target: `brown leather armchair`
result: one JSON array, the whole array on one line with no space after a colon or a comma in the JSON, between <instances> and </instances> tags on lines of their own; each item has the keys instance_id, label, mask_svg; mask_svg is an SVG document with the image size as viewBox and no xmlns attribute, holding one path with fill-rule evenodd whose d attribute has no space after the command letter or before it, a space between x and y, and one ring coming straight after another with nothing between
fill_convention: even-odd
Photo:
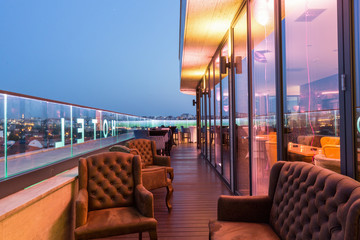
<instances>
[{"instance_id":1,"label":"brown leather armchair","mask_svg":"<svg viewBox=\"0 0 360 240\"><path fill-rule=\"evenodd\" d=\"M165 200L168 211L171 211L172 207L170 201L171 196L173 192L173 189L171 180L167 178L167 171L166 167L158 167L156 168L143 168L142 171L142 180L144 187L148 190L152 190L164 187L166 187L167 191L166 197ZM125 146L117 145L115 145L109 148L110 153L111 152L123 152L130 153L136 155L140 155L139 151L136 149L130 149Z\"/></svg>"},{"instance_id":2,"label":"brown leather armchair","mask_svg":"<svg viewBox=\"0 0 360 240\"><path fill-rule=\"evenodd\" d=\"M76 201L76 220L75 239L93 239L139 232L139 240L142 236L142 232L149 231L150 239L154 240L157 239L157 222L154 217L153 195L142 185L141 161L139 157L131 154L116 152L108 152L94 155L85 158L81 158L79 164L79 192Z\"/></svg>"},{"instance_id":3,"label":"brown leather armchair","mask_svg":"<svg viewBox=\"0 0 360 240\"><path fill-rule=\"evenodd\" d=\"M146 169L162 167L166 167L166 170L170 177L171 181L173 181L174 175L174 171L172 167L171 166L171 161L169 156L161 156L157 155L155 142L150 140L144 139L136 139L129 141L129 148L132 149L137 149L142 161L143 166L142 167Z\"/></svg>"}]
</instances>

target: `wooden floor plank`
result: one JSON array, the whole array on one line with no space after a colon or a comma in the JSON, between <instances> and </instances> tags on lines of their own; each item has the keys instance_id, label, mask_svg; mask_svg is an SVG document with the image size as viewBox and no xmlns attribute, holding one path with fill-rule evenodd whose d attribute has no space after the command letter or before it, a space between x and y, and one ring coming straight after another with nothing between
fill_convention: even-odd
<instances>
[{"instance_id":1,"label":"wooden floor plank","mask_svg":"<svg viewBox=\"0 0 360 240\"><path fill-rule=\"evenodd\" d=\"M158 221L158 240L165 240L169 239L173 240L182 239L191 240L208 239L208 223L209 219L216 219L216 214L217 200L220 194L224 194L229 195L230 193L219 177L207 162L201 158L195 144L180 144L172 149L171 156L171 164L174 169L175 175L173 183L174 189L172 200L173 209L171 213L168 213L165 203L166 189L159 189L152 191L154 196L154 205L155 217ZM106 240L129 239L138 239L138 234L132 234L108 238ZM148 233L143 233L143 239L149 239Z\"/></svg>"}]
</instances>

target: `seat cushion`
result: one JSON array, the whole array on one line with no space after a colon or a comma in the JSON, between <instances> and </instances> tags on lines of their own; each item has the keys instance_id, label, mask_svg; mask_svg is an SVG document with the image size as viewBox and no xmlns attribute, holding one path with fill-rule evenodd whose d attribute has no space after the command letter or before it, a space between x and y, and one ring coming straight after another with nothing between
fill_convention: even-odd
<instances>
[{"instance_id":1,"label":"seat cushion","mask_svg":"<svg viewBox=\"0 0 360 240\"><path fill-rule=\"evenodd\" d=\"M148 168L148 167L142 170L142 178L144 187L148 190L151 190L155 189L168 186L167 177L166 167Z\"/></svg>"},{"instance_id":2,"label":"seat cushion","mask_svg":"<svg viewBox=\"0 0 360 240\"><path fill-rule=\"evenodd\" d=\"M153 169L164 168L164 166L154 165L149 165L144 168L149 169ZM165 169L166 167L166 172L169 173L171 172L172 173L174 172L173 167L167 167L166 165Z\"/></svg>"},{"instance_id":3,"label":"seat cushion","mask_svg":"<svg viewBox=\"0 0 360 240\"><path fill-rule=\"evenodd\" d=\"M209 224L210 235L210 239L215 240L248 240L246 239L253 240L257 239L266 240L278 240L280 239L268 224L256 223L239 222L219 221L210 221Z\"/></svg>"},{"instance_id":4,"label":"seat cushion","mask_svg":"<svg viewBox=\"0 0 360 240\"><path fill-rule=\"evenodd\" d=\"M154 218L145 217L138 212L135 208L131 207L122 207L120 208L113 208L91 211L88 214L88 219L86 224L75 229L75 233L76 239L80 239L97 238L127 234L139 232L144 232L152 229L156 230L157 222Z\"/></svg>"}]
</instances>

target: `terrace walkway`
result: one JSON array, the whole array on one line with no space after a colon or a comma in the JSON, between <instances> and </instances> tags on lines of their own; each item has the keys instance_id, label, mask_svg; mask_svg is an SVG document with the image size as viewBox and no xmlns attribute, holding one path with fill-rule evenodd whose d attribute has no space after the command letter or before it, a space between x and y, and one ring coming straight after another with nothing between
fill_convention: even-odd
<instances>
[{"instance_id":1,"label":"terrace walkway","mask_svg":"<svg viewBox=\"0 0 360 240\"><path fill-rule=\"evenodd\" d=\"M195 144L181 144L171 150L171 156L172 166L174 167L175 175L173 183L174 189L172 200L173 209L171 213L168 213L165 203L166 188L153 191L154 197L155 218L158 220L158 240L173 240L182 239L191 240L208 239L208 220L216 218L217 212L217 200L220 194L225 194L230 195L229 191L209 164L204 161L200 156ZM132 234L119 237L106 238L107 240L124 239L138 239L138 234ZM143 239L149 239L148 233L143 233Z\"/></svg>"}]
</instances>

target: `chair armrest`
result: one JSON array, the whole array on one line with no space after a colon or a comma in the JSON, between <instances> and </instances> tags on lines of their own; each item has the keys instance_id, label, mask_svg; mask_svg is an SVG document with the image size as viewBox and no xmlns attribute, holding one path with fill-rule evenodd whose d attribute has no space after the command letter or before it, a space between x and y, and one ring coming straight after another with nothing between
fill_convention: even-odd
<instances>
[{"instance_id":1,"label":"chair armrest","mask_svg":"<svg viewBox=\"0 0 360 240\"><path fill-rule=\"evenodd\" d=\"M135 155L140 155L140 154L138 150L134 148L135 149L130 149L130 152L128 153Z\"/></svg>"},{"instance_id":2,"label":"chair armrest","mask_svg":"<svg viewBox=\"0 0 360 240\"><path fill-rule=\"evenodd\" d=\"M154 160L153 164L155 165L164 166L170 167L171 165L170 157L168 156L163 156L156 155L154 156Z\"/></svg>"},{"instance_id":3,"label":"chair armrest","mask_svg":"<svg viewBox=\"0 0 360 240\"><path fill-rule=\"evenodd\" d=\"M144 186L139 184L139 185L136 186L135 191L135 201L138 209L140 213L146 217L150 217L152 218L155 216L154 215L153 194L144 188Z\"/></svg>"},{"instance_id":4,"label":"chair armrest","mask_svg":"<svg viewBox=\"0 0 360 240\"><path fill-rule=\"evenodd\" d=\"M272 200L267 196L220 196L218 203L218 221L228 221L247 222L268 223L269 219L272 202Z\"/></svg>"},{"instance_id":5,"label":"chair armrest","mask_svg":"<svg viewBox=\"0 0 360 240\"><path fill-rule=\"evenodd\" d=\"M162 187L164 187L168 185L167 180L167 176L166 167L158 167L156 168L148 168L142 169L142 182L145 189L150 190L156 189Z\"/></svg>"},{"instance_id":6,"label":"chair armrest","mask_svg":"<svg viewBox=\"0 0 360 240\"><path fill-rule=\"evenodd\" d=\"M86 189L80 189L80 190L76 199L75 205L76 207L76 227L78 227L86 224L87 220L88 208L88 193Z\"/></svg>"}]
</instances>

